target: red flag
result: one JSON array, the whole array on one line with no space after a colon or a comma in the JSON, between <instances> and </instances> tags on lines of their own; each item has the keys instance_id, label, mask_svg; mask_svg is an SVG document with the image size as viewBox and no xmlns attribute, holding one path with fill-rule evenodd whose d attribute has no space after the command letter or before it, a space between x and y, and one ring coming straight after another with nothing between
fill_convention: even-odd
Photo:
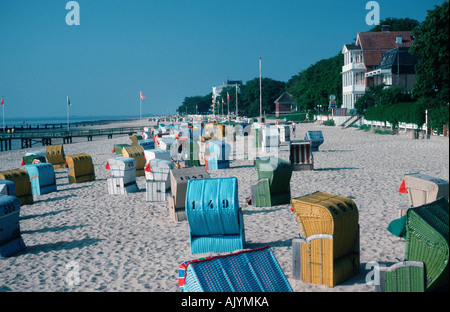
<instances>
[{"instance_id":1,"label":"red flag","mask_svg":"<svg viewBox=\"0 0 450 312\"><path fill-rule=\"evenodd\" d=\"M0 103L0 106L3 106L4 104L4 99L2 96L2 99Z\"/></svg>"},{"instance_id":2,"label":"red flag","mask_svg":"<svg viewBox=\"0 0 450 312\"><path fill-rule=\"evenodd\" d=\"M25 164L24 159L22 159L21 166L24 166Z\"/></svg>"},{"instance_id":3,"label":"red flag","mask_svg":"<svg viewBox=\"0 0 450 312\"><path fill-rule=\"evenodd\" d=\"M112 152L114 153L115 152L115 148L114 146Z\"/></svg>"},{"instance_id":4,"label":"red flag","mask_svg":"<svg viewBox=\"0 0 450 312\"><path fill-rule=\"evenodd\" d=\"M151 166L150 168L150 163L149 161L145 169L143 170L146 172L152 173Z\"/></svg>"},{"instance_id":5,"label":"red flag","mask_svg":"<svg viewBox=\"0 0 450 312\"><path fill-rule=\"evenodd\" d=\"M143 100L145 100L145 96L143 94L141 90L140 94L140 98Z\"/></svg>"},{"instance_id":6,"label":"red flag","mask_svg":"<svg viewBox=\"0 0 450 312\"><path fill-rule=\"evenodd\" d=\"M405 181L403 180L398 191L400 193L408 193L405 185Z\"/></svg>"},{"instance_id":7,"label":"red flag","mask_svg":"<svg viewBox=\"0 0 450 312\"><path fill-rule=\"evenodd\" d=\"M230 97L228 92L227 91L227 96L228 102L230 99Z\"/></svg>"},{"instance_id":8,"label":"red flag","mask_svg":"<svg viewBox=\"0 0 450 312\"><path fill-rule=\"evenodd\" d=\"M111 169L108 161L105 167L108 171L109 170Z\"/></svg>"}]
</instances>

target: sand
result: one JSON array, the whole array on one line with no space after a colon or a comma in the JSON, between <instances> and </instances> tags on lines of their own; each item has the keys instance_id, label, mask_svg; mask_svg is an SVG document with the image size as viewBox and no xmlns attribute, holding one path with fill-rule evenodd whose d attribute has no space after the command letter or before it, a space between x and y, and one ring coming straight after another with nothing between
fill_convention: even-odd
<instances>
[{"instance_id":1,"label":"sand","mask_svg":"<svg viewBox=\"0 0 450 312\"><path fill-rule=\"evenodd\" d=\"M82 139L63 146L66 154L88 153L92 156L97 180L79 184L68 184L67 169L56 170L58 191L38 197L34 204L22 206L20 212L20 228L27 249L13 257L0 259L0 291L31 292L178 292L178 265L184 261L199 258L208 254L190 254L188 221L178 222L170 220L167 202L153 203L145 201L145 177L137 177L140 192L121 196L108 195L106 181L110 174L105 168L108 159L115 156L112 152L112 145L131 142L127 136L118 136L111 139L96 137L92 142ZM433 136L429 139L412 140L408 134L382 135L351 128L345 129L314 124L298 124L296 133L300 138L309 130L321 130L325 139L318 152L314 152L314 171L293 172L291 183L292 197L298 197L317 191L321 191L352 198L359 209L361 265L360 274L335 287L309 284L292 278L292 255L291 240L299 234L299 224L289 205L270 207L252 207L244 199L250 195L250 186L256 182L257 176L251 160L234 160L229 169L210 172L211 177L238 177L240 206L243 210L247 249L269 245L295 292L374 292L374 286L365 283L372 270L371 261L389 265L403 259L405 242L387 231L388 224L398 217L399 208L409 207L408 195L397 192L405 173L419 172L449 181L449 138ZM45 147L37 146L28 149L0 152L0 171L19 168L22 157L29 150L45 151ZM278 153L281 158L288 160L288 146L285 142ZM107 127L122 126L116 123Z\"/></svg>"}]
</instances>

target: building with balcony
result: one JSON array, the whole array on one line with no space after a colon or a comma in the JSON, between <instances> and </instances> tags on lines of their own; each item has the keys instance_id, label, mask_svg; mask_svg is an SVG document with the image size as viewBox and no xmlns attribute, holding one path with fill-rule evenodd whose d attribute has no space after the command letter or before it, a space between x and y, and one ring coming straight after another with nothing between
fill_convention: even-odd
<instances>
[{"instance_id":1,"label":"building with balcony","mask_svg":"<svg viewBox=\"0 0 450 312\"><path fill-rule=\"evenodd\" d=\"M342 107L349 111L355 108L356 101L364 94L367 87L372 86L383 80L389 81L389 77L386 71L387 59L385 59L386 64L381 65L383 58L393 53L393 49L400 49L400 65L402 60L402 54L406 54L408 49L412 46L413 40L412 31L390 32L388 26L384 26L382 32L361 32L357 34L356 42L353 44L345 44L342 50L344 57L344 65L342 69L343 103ZM408 87L416 81L409 73L405 80L408 83ZM397 74L392 65L391 68L395 72L391 72L391 76ZM401 77L397 82L402 83ZM380 71L384 66L384 72ZM393 81L391 77L391 86Z\"/></svg>"}]
</instances>

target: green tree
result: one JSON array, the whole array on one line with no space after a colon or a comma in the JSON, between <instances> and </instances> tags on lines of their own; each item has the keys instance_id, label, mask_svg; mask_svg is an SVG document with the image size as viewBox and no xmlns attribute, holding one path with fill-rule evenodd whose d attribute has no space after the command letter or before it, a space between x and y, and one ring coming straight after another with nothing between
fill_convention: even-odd
<instances>
[{"instance_id":1,"label":"green tree","mask_svg":"<svg viewBox=\"0 0 450 312\"><path fill-rule=\"evenodd\" d=\"M417 27L419 26L419 22L416 20L408 18L387 18L385 19L380 21L379 25L377 25L370 30L368 31L371 32L378 32L382 31L382 26L385 25L389 25L390 27L390 31L411 31Z\"/></svg>"},{"instance_id":2,"label":"green tree","mask_svg":"<svg viewBox=\"0 0 450 312\"><path fill-rule=\"evenodd\" d=\"M241 92L238 96L238 109L244 115L250 117L259 117L260 113L260 82L259 78L254 78L254 79L246 82L241 88ZM286 87L285 82L279 81L269 78L261 78L261 84L262 102L261 100L262 113L264 116L264 112L268 114L275 112L275 100L285 91Z\"/></svg>"},{"instance_id":3,"label":"green tree","mask_svg":"<svg viewBox=\"0 0 450 312\"><path fill-rule=\"evenodd\" d=\"M412 32L416 38L410 52L420 56L419 61L415 68L417 76L417 81L413 90L413 97L421 101L425 105L425 109L431 110L430 119L431 123L441 123L438 127L442 127L443 124L449 124L449 117L448 113L443 116L442 113L448 111L449 99L449 1L444 1L441 6L435 6L433 10L429 10L425 19L421 25Z\"/></svg>"},{"instance_id":4,"label":"green tree","mask_svg":"<svg viewBox=\"0 0 450 312\"><path fill-rule=\"evenodd\" d=\"M328 105L329 97L333 93L336 97L336 101L338 105L342 103L342 78L341 73L344 63L344 59L340 51L337 55L331 58L321 60L312 65L291 78L287 83L288 90L294 98L300 110L314 109L318 105Z\"/></svg>"},{"instance_id":5,"label":"green tree","mask_svg":"<svg viewBox=\"0 0 450 312\"><path fill-rule=\"evenodd\" d=\"M209 94L205 96L197 96L185 97L185 98L182 105L177 109L180 114L188 113L189 114L193 114L197 113L200 114L204 114L208 112L210 108L211 105L212 93Z\"/></svg>"}]
</instances>

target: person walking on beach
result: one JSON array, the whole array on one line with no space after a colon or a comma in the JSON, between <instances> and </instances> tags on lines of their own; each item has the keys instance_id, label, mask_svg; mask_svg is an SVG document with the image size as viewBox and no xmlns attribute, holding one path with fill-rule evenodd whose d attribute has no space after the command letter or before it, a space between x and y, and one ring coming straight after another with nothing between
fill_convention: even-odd
<instances>
[{"instance_id":1,"label":"person walking on beach","mask_svg":"<svg viewBox=\"0 0 450 312\"><path fill-rule=\"evenodd\" d=\"M295 131L296 127L294 121L292 123L292 132L294 139L295 137Z\"/></svg>"}]
</instances>

